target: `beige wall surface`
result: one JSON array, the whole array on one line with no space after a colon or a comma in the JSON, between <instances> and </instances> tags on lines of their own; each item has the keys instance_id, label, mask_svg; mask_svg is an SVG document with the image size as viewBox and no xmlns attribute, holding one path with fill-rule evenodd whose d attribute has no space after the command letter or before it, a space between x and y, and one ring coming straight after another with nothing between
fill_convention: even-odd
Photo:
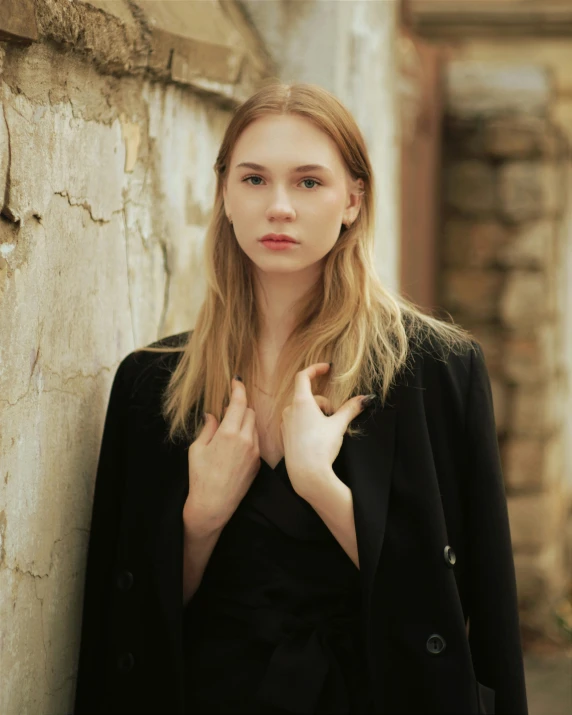
<instances>
[{"instance_id":1,"label":"beige wall surface","mask_svg":"<svg viewBox=\"0 0 572 715\"><path fill-rule=\"evenodd\" d=\"M192 327L203 294L202 243L214 196L214 163L220 140L235 105L251 94L262 78L271 76L322 83L348 101L366 133L380 184L380 270L391 282L396 274L396 146L391 57L394 3L363 3L353 16L339 3L308 3L308 12L291 25L282 20L288 2L264 3L270 15L257 27L236 2L163 2L21 0L17 22L0 12L0 399L0 709L2 715L60 715L72 710L84 572L95 472L109 391L117 364L131 350L165 335ZM273 56L263 37L270 24L286 38L283 53ZM327 27L329 47L343 46L341 54L313 52L310 40ZM330 13L340 5L331 26Z\"/></svg>"}]
</instances>

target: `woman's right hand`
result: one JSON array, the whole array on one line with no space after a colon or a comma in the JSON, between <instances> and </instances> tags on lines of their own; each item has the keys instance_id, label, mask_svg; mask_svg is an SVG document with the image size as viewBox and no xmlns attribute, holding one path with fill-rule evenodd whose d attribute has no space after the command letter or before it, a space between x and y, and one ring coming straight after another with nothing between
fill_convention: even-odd
<instances>
[{"instance_id":1,"label":"woman's right hand","mask_svg":"<svg viewBox=\"0 0 572 715\"><path fill-rule=\"evenodd\" d=\"M187 533L204 534L222 529L232 515L247 492L260 468L259 442L254 410L247 406L246 390L242 381L233 378L230 401L220 425L214 416L207 412L205 424L198 437L190 446L188 452L189 492L183 511L184 528Z\"/></svg>"}]
</instances>

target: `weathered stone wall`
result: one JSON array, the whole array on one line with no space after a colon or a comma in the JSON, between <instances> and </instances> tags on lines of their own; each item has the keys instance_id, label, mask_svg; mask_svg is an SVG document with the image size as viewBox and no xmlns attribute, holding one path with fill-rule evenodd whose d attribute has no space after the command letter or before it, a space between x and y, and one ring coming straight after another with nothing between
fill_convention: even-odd
<instances>
[{"instance_id":1,"label":"weathered stone wall","mask_svg":"<svg viewBox=\"0 0 572 715\"><path fill-rule=\"evenodd\" d=\"M0 45L0 417L0 710L3 715L61 715L72 710L85 559L96 465L110 384L117 364L134 347L192 326L204 287L201 254L202 237L214 194L214 158L232 106L251 93L265 55L249 62L250 32L227 17L216 3L187 3L185 19L158 11L151 24L149 15L138 14L135 3L86 4L44 0L31 5L30 23L37 22L36 42L3 41ZM34 27L19 24L20 36L34 37ZM169 23L177 21L178 37L171 36ZM210 62L196 56L198 42Z\"/></svg>"},{"instance_id":2,"label":"weathered stone wall","mask_svg":"<svg viewBox=\"0 0 572 715\"><path fill-rule=\"evenodd\" d=\"M554 636L557 632L555 612L569 585L572 565L566 532L572 482L565 456L570 374L566 359L565 336L569 305L566 258L570 236L570 155L567 137L550 115L552 97L550 73L540 66L453 60L447 70L447 111L444 130L444 197L441 302L459 322L472 330L483 346L490 370L501 453L508 499L523 627Z\"/></svg>"},{"instance_id":3,"label":"weathered stone wall","mask_svg":"<svg viewBox=\"0 0 572 715\"><path fill-rule=\"evenodd\" d=\"M330 54L295 45L300 24L283 26L284 54L273 59L258 31L237 3L112 0L1 0L0 7L0 513L0 707L1 715L61 715L72 710L84 571L95 472L109 390L117 364L129 351L167 334L191 328L203 294L202 241L214 194L214 159L231 110L254 90L262 77L277 76L287 80L322 81L325 66L345 78L347 66L365 66L389 53L394 32L392 10L377 13L365 6L349 26L336 21ZM373 141L375 171L388 184L396 185L396 144L390 64L384 64L372 88L349 80L329 88L347 87ZM306 3L318 35L337 3ZM390 192L379 201L381 222L390 227L399 210ZM395 255L396 232L381 237L386 255ZM269 3L277 14L287 3ZM373 119L386 129L376 136ZM391 283L396 273L384 266ZM306 50L308 67L300 62Z\"/></svg>"}]
</instances>

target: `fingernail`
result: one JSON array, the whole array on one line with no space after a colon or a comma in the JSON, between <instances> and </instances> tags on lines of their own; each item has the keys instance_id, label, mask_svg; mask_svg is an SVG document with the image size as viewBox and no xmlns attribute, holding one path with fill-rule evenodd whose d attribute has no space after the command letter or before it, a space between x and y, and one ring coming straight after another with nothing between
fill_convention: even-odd
<instances>
[{"instance_id":1,"label":"fingernail","mask_svg":"<svg viewBox=\"0 0 572 715\"><path fill-rule=\"evenodd\" d=\"M238 375L234 375L234 378L235 380L243 382L242 378Z\"/></svg>"},{"instance_id":2,"label":"fingernail","mask_svg":"<svg viewBox=\"0 0 572 715\"><path fill-rule=\"evenodd\" d=\"M372 394L366 396L361 399L361 404L362 408L364 408L370 405L376 399L377 395L372 393Z\"/></svg>"}]
</instances>

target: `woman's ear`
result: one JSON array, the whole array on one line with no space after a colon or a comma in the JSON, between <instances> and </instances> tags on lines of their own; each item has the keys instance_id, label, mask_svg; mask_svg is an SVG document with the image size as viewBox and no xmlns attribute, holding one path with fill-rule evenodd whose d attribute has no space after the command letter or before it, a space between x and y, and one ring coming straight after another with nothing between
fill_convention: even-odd
<instances>
[{"instance_id":1,"label":"woman's ear","mask_svg":"<svg viewBox=\"0 0 572 715\"><path fill-rule=\"evenodd\" d=\"M352 182L349 189L349 196L344 219L344 223L348 223L351 225L357 218L361 206L362 196L364 192L364 183L362 179L357 179Z\"/></svg>"}]
</instances>

